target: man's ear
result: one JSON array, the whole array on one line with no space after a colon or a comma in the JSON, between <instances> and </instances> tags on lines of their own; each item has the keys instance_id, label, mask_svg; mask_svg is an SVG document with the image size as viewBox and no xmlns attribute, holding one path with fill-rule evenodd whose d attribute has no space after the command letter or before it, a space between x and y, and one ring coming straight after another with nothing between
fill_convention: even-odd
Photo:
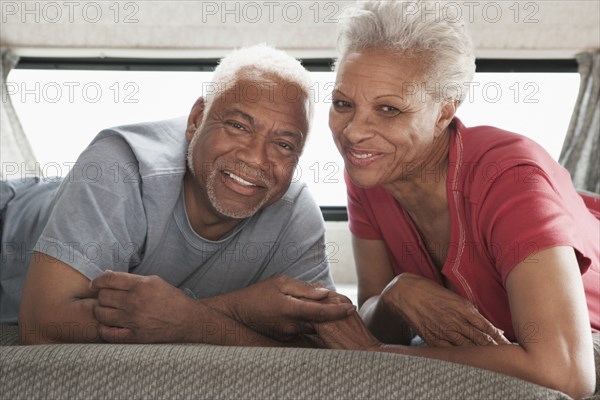
<instances>
[{"instance_id":1,"label":"man's ear","mask_svg":"<svg viewBox=\"0 0 600 400\"><path fill-rule=\"evenodd\" d=\"M202 120L204 112L205 102L203 97L199 97L194 104L188 117L186 132L186 139L189 143L197 130L199 125Z\"/></svg>"}]
</instances>

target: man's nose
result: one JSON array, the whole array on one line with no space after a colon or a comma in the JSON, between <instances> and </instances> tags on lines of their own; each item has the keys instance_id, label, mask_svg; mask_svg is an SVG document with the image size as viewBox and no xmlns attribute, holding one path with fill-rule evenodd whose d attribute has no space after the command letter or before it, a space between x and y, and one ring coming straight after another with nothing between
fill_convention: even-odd
<instances>
[{"instance_id":1,"label":"man's nose","mask_svg":"<svg viewBox=\"0 0 600 400\"><path fill-rule=\"evenodd\" d=\"M264 169L269 163L269 159L267 149L267 143L265 139L257 135L253 137L241 146L237 153L237 158L241 161L254 168Z\"/></svg>"}]
</instances>

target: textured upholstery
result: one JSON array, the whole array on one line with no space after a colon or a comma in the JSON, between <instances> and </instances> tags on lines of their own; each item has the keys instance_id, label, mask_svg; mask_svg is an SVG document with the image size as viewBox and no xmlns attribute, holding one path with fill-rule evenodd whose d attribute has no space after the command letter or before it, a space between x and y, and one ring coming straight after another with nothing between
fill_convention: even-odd
<instances>
[{"instance_id":1,"label":"textured upholstery","mask_svg":"<svg viewBox=\"0 0 600 400\"><path fill-rule=\"evenodd\" d=\"M17 346L16 327L0 326L0 397L8 399L180 399L324 399L504 399L567 399L564 394L517 379L471 367L428 359L382 353L311 349L230 347L186 344L174 345L133 345L81 344ZM600 336L595 336L596 360L600 364Z\"/></svg>"}]
</instances>

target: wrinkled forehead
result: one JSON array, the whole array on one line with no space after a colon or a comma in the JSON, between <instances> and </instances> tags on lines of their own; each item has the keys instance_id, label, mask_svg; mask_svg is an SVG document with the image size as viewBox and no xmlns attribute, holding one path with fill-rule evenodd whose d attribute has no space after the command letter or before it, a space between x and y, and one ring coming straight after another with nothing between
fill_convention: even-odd
<instances>
[{"instance_id":1,"label":"wrinkled forehead","mask_svg":"<svg viewBox=\"0 0 600 400\"><path fill-rule=\"evenodd\" d=\"M224 104L230 104L234 103L251 105L260 104L271 109L278 109L292 114L303 119L308 123L309 113L309 97L297 83L286 80L273 74L267 74L260 72L251 71L250 73L236 76L236 78L226 83L214 101Z\"/></svg>"},{"instance_id":2,"label":"wrinkled forehead","mask_svg":"<svg viewBox=\"0 0 600 400\"><path fill-rule=\"evenodd\" d=\"M304 92L301 86L297 83L281 77L273 73L267 72L252 68L244 68L237 73L226 85L225 92L235 93L244 97L251 99L265 98L271 101L284 101L287 103L302 103L308 100L308 94Z\"/></svg>"},{"instance_id":3,"label":"wrinkled forehead","mask_svg":"<svg viewBox=\"0 0 600 400\"><path fill-rule=\"evenodd\" d=\"M428 53L402 52L394 52L383 49L369 49L349 53L339 60L337 64L336 82L335 89L344 92L351 92L355 90L367 90L371 92L392 92L402 96L408 96L435 88L435 81L429 73L431 60Z\"/></svg>"}]
</instances>

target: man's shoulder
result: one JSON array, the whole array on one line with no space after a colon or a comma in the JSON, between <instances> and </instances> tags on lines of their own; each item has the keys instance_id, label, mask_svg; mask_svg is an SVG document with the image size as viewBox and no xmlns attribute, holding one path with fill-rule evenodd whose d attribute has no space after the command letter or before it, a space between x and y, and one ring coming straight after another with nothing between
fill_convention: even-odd
<instances>
[{"instance_id":1,"label":"man's shoulder","mask_svg":"<svg viewBox=\"0 0 600 400\"><path fill-rule=\"evenodd\" d=\"M119 125L102 130L98 136L99 138L116 133L127 133L140 135L143 137L150 137L154 136L159 137L166 141L170 140L179 141L179 137L182 129L185 131L187 119L184 115L179 117L164 120L150 121Z\"/></svg>"},{"instance_id":2,"label":"man's shoulder","mask_svg":"<svg viewBox=\"0 0 600 400\"><path fill-rule=\"evenodd\" d=\"M287 191L277 203L282 203L280 204L290 210L307 207L312 208L318 207L317 203L308 189L306 183L298 181L292 181Z\"/></svg>"},{"instance_id":3,"label":"man's shoulder","mask_svg":"<svg viewBox=\"0 0 600 400\"><path fill-rule=\"evenodd\" d=\"M290 204L294 204L300 201L305 200L307 196L311 197L307 187L306 183L297 180L293 180L285 194L282 197L280 201L282 201Z\"/></svg>"},{"instance_id":4,"label":"man's shoulder","mask_svg":"<svg viewBox=\"0 0 600 400\"><path fill-rule=\"evenodd\" d=\"M258 219L258 223L266 221L269 225L279 224L286 228L292 221L297 224L322 224L322 216L319 206L308 189L306 183L297 181L293 181L287 191L281 199L269 206L265 208L257 215Z\"/></svg>"},{"instance_id":5,"label":"man's shoulder","mask_svg":"<svg viewBox=\"0 0 600 400\"><path fill-rule=\"evenodd\" d=\"M113 141L113 147L123 146L132 152L139 166L139 172L142 177L148 177L154 175L181 173L185 173L185 159L187 144L185 138L186 116L172 119L124 125L114 127L103 130L95 137L90 146L96 145L103 142Z\"/></svg>"}]
</instances>

